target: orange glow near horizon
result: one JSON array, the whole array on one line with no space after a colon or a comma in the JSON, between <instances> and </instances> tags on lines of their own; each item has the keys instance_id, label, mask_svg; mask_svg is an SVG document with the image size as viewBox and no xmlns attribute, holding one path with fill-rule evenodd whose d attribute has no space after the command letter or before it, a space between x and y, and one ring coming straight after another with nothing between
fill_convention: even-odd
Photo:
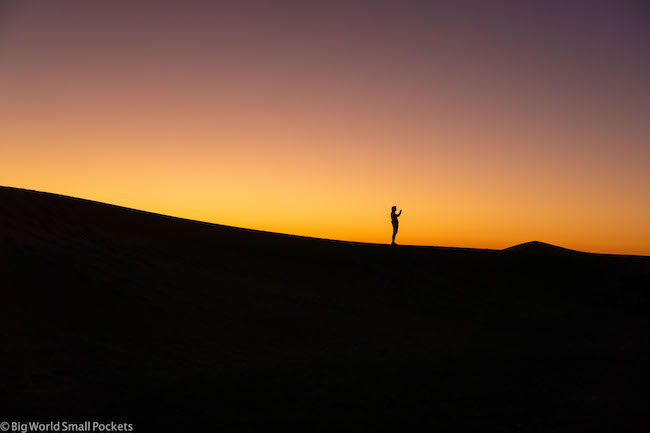
<instances>
[{"instance_id":1,"label":"orange glow near horizon","mask_svg":"<svg viewBox=\"0 0 650 433\"><path fill-rule=\"evenodd\" d=\"M206 11L185 11L188 28L167 28L179 11L158 10L158 23L143 11L131 11L133 22L125 24L119 9L95 27L51 5L44 9L15 5L6 12L0 38L0 185L45 191L218 224L338 240L390 243L390 206L403 209L397 243L499 249L534 240L588 252L650 255L650 94L643 66L624 67L638 57L618 58L614 48L607 64L600 57L561 51L566 43L529 50L492 30L504 27L495 21L467 32L455 29L459 20L476 21L476 16L455 16L455 25L438 23L436 34L409 36L409 25L427 31L432 26L409 22L397 31L390 15L365 22L335 22L340 41L332 41L326 28L318 28L323 10L290 22L280 22L284 15L251 17L259 34L199 21ZM101 6L77 2L75 14L93 16ZM529 35L531 43L552 43ZM229 11L236 23L239 11Z\"/></svg>"}]
</instances>

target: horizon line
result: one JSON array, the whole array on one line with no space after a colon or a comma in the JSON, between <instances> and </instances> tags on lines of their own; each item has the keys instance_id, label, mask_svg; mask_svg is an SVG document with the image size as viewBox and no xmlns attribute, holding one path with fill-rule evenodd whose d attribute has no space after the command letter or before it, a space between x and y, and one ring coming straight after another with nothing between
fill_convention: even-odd
<instances>
[{"instance_id":1,"label":"horizon line","mask_svg":"<svg viewBox=\"0 0 650 433\"><path fill-rule=\"evenodd\" d=\"M168 218L190 222L240 230L304 239L358 245L362 245L382 247L392 247L389 243L368 242L354 241L342 239L336 239L294 234L244 227L234 226L184 217L166 214L158 212L130 207L86 198L73 196L54 192L38 190L27 188L0 185L0 188L17 190L41 194L46 194L74 200L79 200L97 204L107 206ZM398 247L407 248L423 248L465 250L480 251L503 252L531 244L540 244L550 246L570 252L584 254L604 256L631 257L650 258L650 255L632 254L601 253L576 250L545 242L536 240L532 240L500 249L494 248L464 247L432 245L416 245L398 244Z\"/></svg>"}]
</instances>

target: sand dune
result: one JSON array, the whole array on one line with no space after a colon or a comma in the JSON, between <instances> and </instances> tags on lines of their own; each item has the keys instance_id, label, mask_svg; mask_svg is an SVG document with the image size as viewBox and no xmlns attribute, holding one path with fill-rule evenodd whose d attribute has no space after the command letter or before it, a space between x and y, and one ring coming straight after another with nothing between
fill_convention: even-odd
<instances>
[{"instance_id":1,"label":"sand dune","mask_svg":"<svg viewBox=\"0 0 650 433\"><path fill-rule=\"evenodd\" d=\"M98 419L132 422L136 431L287 431L394 430L553 432L558 431L649 432L650 332L650 258L586 254L534 242L502 251L428 247L400 247L332 241L253 231L174 218L68 197L11 188L0 188L1 344L0 418L9 420Z\"/></svg>"}]
</instances>

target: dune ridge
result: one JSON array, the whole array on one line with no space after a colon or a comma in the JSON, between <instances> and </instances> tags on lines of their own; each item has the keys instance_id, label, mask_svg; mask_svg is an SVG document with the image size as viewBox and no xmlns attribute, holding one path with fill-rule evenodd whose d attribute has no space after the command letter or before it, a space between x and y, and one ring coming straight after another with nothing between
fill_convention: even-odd
<instances>
[{"instance_id":1,"label":"dune ridge","mask_svg":"<svg viewBox=\"0 0 650 433\"><path fill-rule=\"evenodd\" d=\"M578 253L539 243L513 247L503 251L432 247L401 247L333 241L247 230L175 218L57 195L2 187L0 191L0 259L3 302L1 309L3 391L0 398L1 411L14 419L110 419L135 423L136 431L193 431L282 429L290 431L360 429L390 430L431 428L447 431L568 431L640 431L650 429L646 383L650 358L650 258Z\"/></svg>"}]
</instances>

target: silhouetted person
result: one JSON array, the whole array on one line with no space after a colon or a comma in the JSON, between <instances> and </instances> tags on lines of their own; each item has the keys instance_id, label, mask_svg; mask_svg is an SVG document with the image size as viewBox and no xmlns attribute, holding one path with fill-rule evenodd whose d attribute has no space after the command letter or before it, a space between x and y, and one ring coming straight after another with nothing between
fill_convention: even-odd
<instances>
[{"instance_id":1,"label":"silhouetted person","mask_svg":"<svg viewBox=\"0 0 650 433\"><path fill-rule=\"evenodd\" d=\"M399 221L398 223L398 218L401 214L402 212L401 208L399 213L396 213L396 206L392 206L391 216L391 220L393 228L392 243L392 245L396 245L395 240L396 235L398 231Z\"/></svg>"}]
</instances>

